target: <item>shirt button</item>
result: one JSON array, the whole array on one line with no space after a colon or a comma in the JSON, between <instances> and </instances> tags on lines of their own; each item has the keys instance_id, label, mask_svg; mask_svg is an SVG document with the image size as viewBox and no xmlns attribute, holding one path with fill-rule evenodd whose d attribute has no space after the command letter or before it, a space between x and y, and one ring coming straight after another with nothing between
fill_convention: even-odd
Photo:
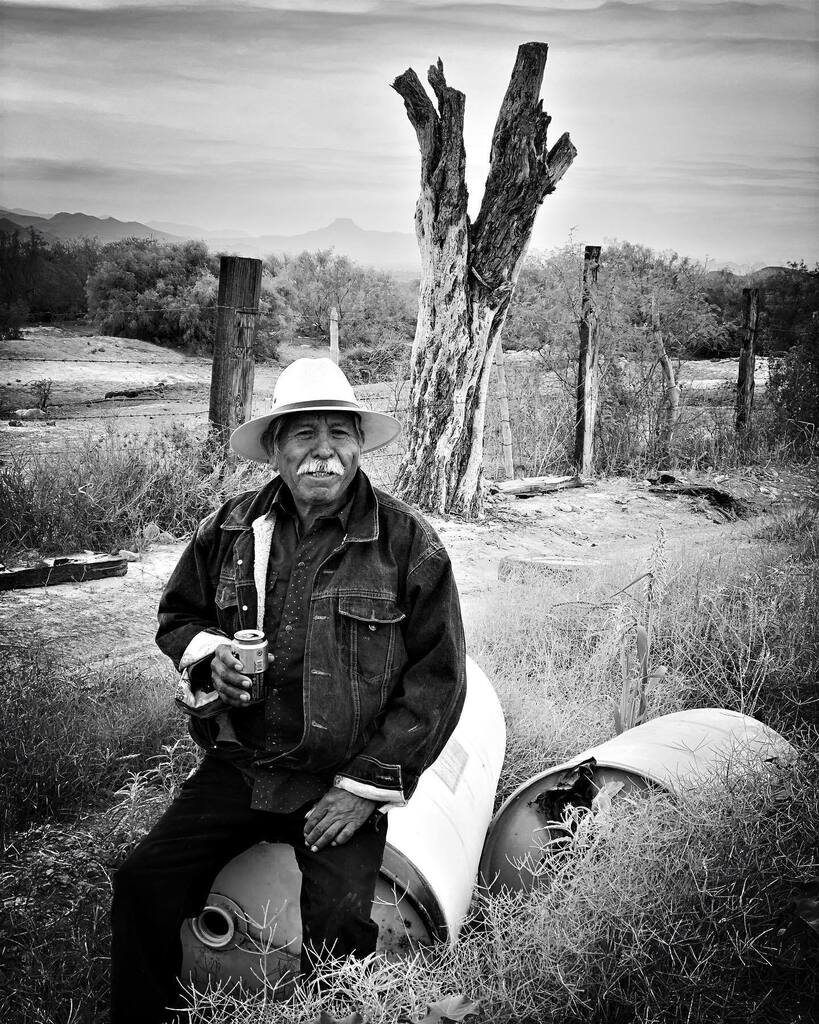
<instances>
[{"instance_id":1,"label":"shirt button","mask_svg":"<svg viewBox=\"0 0 819 1024\"><path fill-rule=\"evenodd\" d=\"M237 561L237 565L241 566L243 564L243 560L242 559L238 559Z\"/></svg>"},{"instance_id":2,"label":"shirt button","mask_svg":"<svg viewBox=\"0 0 819 1024\"><path fill-rule=\"evenodd\" d=\"M290 632L291 630L292 632L293 627L291 624L287 624L285 627L286 631Z\"/></svg>"},{"instance_id":3,"label":"shirt button","mask_svg":"<svg viewBox=\"0 0 819 1024\"><path fill-rule=\"evenodd\" d=\"M247 611L248 610L248 606L246 605L242 605L242 609L243 611Z\"/></svg>"}]
</instances>

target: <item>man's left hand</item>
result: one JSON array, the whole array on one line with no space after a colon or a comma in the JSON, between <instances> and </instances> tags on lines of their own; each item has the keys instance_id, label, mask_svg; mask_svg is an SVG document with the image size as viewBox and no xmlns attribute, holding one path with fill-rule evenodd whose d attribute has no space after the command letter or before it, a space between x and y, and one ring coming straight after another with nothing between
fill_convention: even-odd
<instances>
[{"instance_id":1,"label":"man's left hand","mask_svg":"<svg viewBox=\"0 0 819 1024\"><path fill-rule=\"evenodd\" d=\"M355 795L337 787L332 787L313 807L306 816L304 828L305 843L314 853L329 845L337 846L345 844L369 818L377 806L375 802Z\"/></svg>"}]
</instances>

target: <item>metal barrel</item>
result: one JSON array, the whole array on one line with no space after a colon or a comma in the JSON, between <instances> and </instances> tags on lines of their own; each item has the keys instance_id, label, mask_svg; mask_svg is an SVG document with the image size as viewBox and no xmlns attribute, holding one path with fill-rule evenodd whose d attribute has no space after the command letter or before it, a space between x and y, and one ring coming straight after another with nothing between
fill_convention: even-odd
<instances>
[{"instance_id":1,"label":"metal barrel","mask_svg":"<svg viewBox=\"0 0 819 1024\"><path fill-rule=\"evenodd\" d=\"M549 798L580 765L589 764L590 791L597 793L605 787L613 794L628 794L655 788L680 796L721 772L738 770L774 757L791 759L796 752L782 736L752 717L724 709L706 708L678 712L650 720L533 777L516 790L497 811L490 826L480 864L481 882L491 891L532 889L548 843L565 835L565 829L555 825Z\"/></svg>"},{"instance_id":2,"label":"metal barrel","mask_svg":"<svg viewBox=\"0 0 819 1024\"><path fill-rule=\"evenodd\" d=\"M416 790L406 806L389 811L386 849L376 888L372 917L379 927L378 951L398 956L435 941L455 942L469 908L505 751L505 722L498 698L483 671L468 658L466 701L458 724L439 758L422 774ZM183 958L182 977L197 984L242 982L247 989L258 989L265 983L273 985L298 971L301 942L299 899L301 876L290 845L260 843L233 859L217 876L202 912L182 926Z\"/></svg>"}]
</instances>

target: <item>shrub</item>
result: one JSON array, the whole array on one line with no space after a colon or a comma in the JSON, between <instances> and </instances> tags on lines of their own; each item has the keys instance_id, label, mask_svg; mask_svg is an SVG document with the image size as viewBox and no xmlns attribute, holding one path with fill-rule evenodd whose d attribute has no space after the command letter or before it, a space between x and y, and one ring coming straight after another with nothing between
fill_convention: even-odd
<instances>
[{"instance_id":1,"label":"shrub","mask_svg":"<svg viewBox=\"0 0 819 1024\"><path fill-rule=\"evenodd\" d=\"M400 338L394 335L388 335L375 348L358 347L341 351L339 365L352 384L368 384L395 379L408 360L410 346Z\"/></svg>"},{"instance_id":2,"label":"shrub","mask_svg":"<svg viewBox=\"0 0 819 1024\"><path fill-rule=\"evenodd\" d=\"M806 443L816 441L819 424L819 319L814 318L803 340L783 356L770 360L770 375L768 389L770 399L790 433Z\"/></svg>"},{"instance_id":3,"label":"shrub","mask_svg":"<svg viewBox=\"0 0 819 1024\"><path fill-rule=\"evenodd\" d=\"M22 338L22 328L28 317L28 308L27 303L20 301L5 303L0 303L0 340L10 340Z\"/></svg>"},{"instance_id":4,"label":"shrub","mask_svg":"<svg viewBox=\"0 0 819 1024\"><path fill-rule=\"evenodd\" d=\"M151 239L128 238L105 246L101 251L99 264L87 280L88 310L101 332L118 336L138 338L174 347L205 348L212 346L216 323L215 318L217 292L218 258L210 255L204 242L192 242L170 245Z\"/></svg>"}]
</instances>

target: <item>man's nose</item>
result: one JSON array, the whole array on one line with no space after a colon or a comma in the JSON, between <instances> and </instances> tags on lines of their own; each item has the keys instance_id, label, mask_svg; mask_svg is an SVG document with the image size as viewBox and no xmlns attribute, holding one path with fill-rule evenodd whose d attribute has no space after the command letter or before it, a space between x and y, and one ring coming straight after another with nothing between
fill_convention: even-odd
<instances>
[{"instance_id":1,"label":"man's nose","mask_svg":"<svg viewBox=\"0 0 819 1024\"><path fill-rule=\"evenodd\" d=\"M325 458L330 458L334 452L332 441L329 429L323 426L318 431L314 443L314 452L318 457Z\"/></svg>"}]
</instances>

